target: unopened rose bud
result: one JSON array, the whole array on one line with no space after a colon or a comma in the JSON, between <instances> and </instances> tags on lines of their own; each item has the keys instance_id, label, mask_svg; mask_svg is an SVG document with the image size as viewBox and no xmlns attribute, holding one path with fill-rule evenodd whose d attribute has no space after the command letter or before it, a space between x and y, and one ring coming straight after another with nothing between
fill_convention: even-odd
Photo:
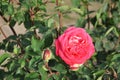
<instances>
[{"instance_id":1,"label":"unopened rose bud","mask_svg":"<svg viewBox=\"0 0 120 80\"><path fill-rule=\"evenodd\" d=\"M77 71L82 64L75 64L70 66L70 70L75 71Z\"/></svg>"},{"instance_id":2,"label":"unopened rose bud","mask_svg":"<svg viewBox=\"0 0 120 80\"><path fill-rule=\"evenodd\" d=\"M51 57L51 51L49 49L45 49L43 52L43 61L44 59L47 63L50 59Z\"/></svg>"}]
</instances>

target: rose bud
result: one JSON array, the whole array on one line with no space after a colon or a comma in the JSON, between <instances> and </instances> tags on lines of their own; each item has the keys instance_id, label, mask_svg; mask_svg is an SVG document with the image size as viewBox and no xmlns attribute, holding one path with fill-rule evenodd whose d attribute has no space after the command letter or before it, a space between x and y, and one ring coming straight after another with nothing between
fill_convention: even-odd
<instances>
[{"instance_id":1,"label":"rose bud","mask_svg":"<svg viewBox=\"0 0 120 80\"><path fill-rule=\"evenodd\" d=\"M45 49L43 52L43 61L44 59L47 63L50 59L51 57L51 51L49 49Z\"/></svg>"},{"instance_id":2,"label":"rose bud","mask_svg":"<svg viewBox=\"0 0 120 80\"><path fill-rule=\"evenodd\" d=\"M83 64L94 54L95 50L92 40L92 39L89 34L84 30L86 29L81 28L77 28L74 26L70 26L63 34L58 37L59 38L55 40L56 54L58 56L67 64L68 64L71 70L73 69L74 71L74 69L77 70L80 64L81 65Z\"/></svg>"}]
</instances>

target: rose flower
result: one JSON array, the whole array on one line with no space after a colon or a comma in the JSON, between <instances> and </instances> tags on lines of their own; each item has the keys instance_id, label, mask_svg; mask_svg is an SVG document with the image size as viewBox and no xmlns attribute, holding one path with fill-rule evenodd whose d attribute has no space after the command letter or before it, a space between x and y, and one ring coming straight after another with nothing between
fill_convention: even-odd
<instances>
[{"instance_id":1,"label":"rose flower","mask_svg":"<svg viewBox=\"0 0 120 80\"><path fill-rule=\"evenodd\" d=\"M58 56L67 64L70 66L70 69L75 70L77 70L78 69L80 65L84 64L86 61L87 60L92 56L95 51L94 46L92 42L92 39L88 33L82 28L77 28L73 26L70 26L63 34L58 37L59 38L55 40L56 54Z\"/></svg>"}]
</instances>

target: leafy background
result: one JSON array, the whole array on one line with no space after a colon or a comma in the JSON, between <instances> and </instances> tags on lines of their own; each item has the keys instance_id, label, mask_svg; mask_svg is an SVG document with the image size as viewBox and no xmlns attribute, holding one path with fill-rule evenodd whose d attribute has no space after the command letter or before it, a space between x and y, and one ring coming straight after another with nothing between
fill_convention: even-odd
<instances>
[{"instance_id":1,"label":"leafy background","mask_svg":"<svg viewBox=\"0 0 120 80\"><path fill-rule=\"evenodd\" d=\"M120 0L70 0L71 4L66 4L65 0L0 0L0 14L1 16L10 28L13 33L14 34L10 36L3 40L0 44L0 49L5 51L4 52L0 57L0 80L120 80ZM78 71L73 71L69 70L69 68L60 58L55 55L55 51L54 40L70 25L74 25L78 27L82 27L85 28L88 33L92 36L96 51L92 58L80 67ZM26 32L23 34L16 34L18 33L14 30L14 26L17 24L24 24L25 29L26 27ZM49 61L47 61L43 58L44 52L47 48L48 49L50 50L52 55ZM93 1L102 4L102 6L97 10L89 10L89 6L91 5L95 7L97 6L92 5ZM74 24L71 24L71 22L67 22L65 26L64 22L65 23L64 19L70 19L73 14L77 17L76 18L75 22L73 19ZM4 33L6 31L1 31L1 35L5 36ZM47 5L52 3L52 7ZM52 10L50 10L46 7L52 8ZM92 13L92 17L90 16Z\"/></svg>"}]
</instances>

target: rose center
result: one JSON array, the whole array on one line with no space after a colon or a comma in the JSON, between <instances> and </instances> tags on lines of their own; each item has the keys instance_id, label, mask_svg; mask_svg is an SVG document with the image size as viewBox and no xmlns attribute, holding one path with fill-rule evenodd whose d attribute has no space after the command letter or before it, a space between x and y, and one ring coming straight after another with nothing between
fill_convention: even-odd
<instances>
[{"instance_id":1,"label":"rose center","mask_svg":"<svg viewBox=\"0 0 120 80\"><path fill-rule=\"evenodd\" d=\"M72 36L71 38L70 36L69 43L71 45L80 45L85 43L85 42L81 37L77 36Z\"/></svg>"},{"instance_id":2,"label":"rose center","mask_svg":"<svg viewBox=\"0 0 120 80\"><path fill-rule=\"evenodd\" d=\"M72 36L71 38L70 36L69 43L68 47L69 46L67 49L72 55L76 56L80 55L81 51L80 51L84 44L85 44L85 40L78 36Z\"/></svg>"}]
</instances>

